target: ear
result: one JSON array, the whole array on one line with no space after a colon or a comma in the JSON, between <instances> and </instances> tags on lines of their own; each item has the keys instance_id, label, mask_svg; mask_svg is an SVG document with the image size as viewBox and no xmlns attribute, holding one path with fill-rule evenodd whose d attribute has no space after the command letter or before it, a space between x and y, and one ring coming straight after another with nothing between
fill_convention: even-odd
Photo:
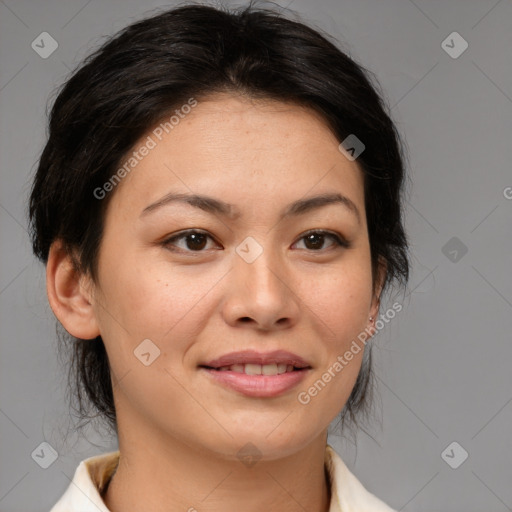
<instances>
[{"instance_id":1,"label":"ear","mask_svg":"<svg viewBox=\"0 0 512 512\"><path fill-rule=\"evenodd\" d=\"M387 272L387 262L383 257L379 257L379 261L373 294L370 312L369 315L373 318L373 322L369 323L374 324L379 312L380 306L381 295L383 288Z\"/></svg>"},{"instance_id":2,"label":"ear","mask_svg":"<svg viewBox=\"0 0 512 512\"><path fill-rule=\"evenodd\" d=\"M46 283L49 302L54 314L63 326L72 336L82 339L93 339L100 335L98 326L91 302L90 285L90 280L76 269L71 255L65 250L61 241L57 240L51 245L46 270Z\"/></svg>"}]
</instances>

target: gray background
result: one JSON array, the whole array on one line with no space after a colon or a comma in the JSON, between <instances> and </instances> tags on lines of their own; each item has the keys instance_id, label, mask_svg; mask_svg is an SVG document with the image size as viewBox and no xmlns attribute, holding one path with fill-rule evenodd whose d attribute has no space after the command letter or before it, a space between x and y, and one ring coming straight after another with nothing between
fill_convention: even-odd
<instances>
[{"instance_id":1,"label":"gray background","mask_svg":"<svg viewBox=\"0 0 512 512\"><path fill-rule=\"evenodd\" d=\"M395 509L407 511L512 511L512 424L511 319L512 298L511 245L512 177L510 158L512 123L512 4L511 0L431 1L421 0L297 1L287 3L312 24L339 39L354 58L377 74L392 109L392 114L407 143L412 184L408 192L406 226L411 240L412 276L402 310L375 338L378 393L376 421L356 437L356 444L331 433L329 440L365 486ZM32 256L27 237L25 212L30 179L45 139L45 110L48 97L78 62L107 35L111 34L163 3L137 0L124 1L50 0L45 2L0 0L0 151L1 173L0 208L1 259L0 274L1 355L0 360L0 512L49 510L69 484L78 463L84 458L116 447L115 441L89 428L84 439L64 435L70 422L64 387L65 375L57 359L54 318L46 300L44 269ZM30 456L43 440L51 444L60 455L48 469L41 469ZM60 46L48 59L42 59L30 45L44 31L50 33ZM455 30L470 44L458 58L452 58L441 44ZM463 448L470 456L455 470L440 455L454 440L459 444L449 454L452 464L460 460ZM457 51L460 43L447 41ZM463 245L469 251L460 258Z\"/></svg>"}]
</instances>

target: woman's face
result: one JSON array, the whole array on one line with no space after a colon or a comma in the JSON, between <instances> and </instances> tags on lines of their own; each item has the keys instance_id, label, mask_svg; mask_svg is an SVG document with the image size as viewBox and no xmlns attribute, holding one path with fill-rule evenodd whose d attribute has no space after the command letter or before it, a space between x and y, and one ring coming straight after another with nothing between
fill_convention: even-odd
<instances>
[{"instance_id":1,"label":"woman's face","mask_svg":"<svg viewBox=\"0 0 512 512\"><path fill-rule=\"evenodd\" d=\"M339 143L317 114L278 102L248 101L224 94L204 99L167 132L161 127L145 135L135 147L137 163L111 193L99 256L98 278L93 301L94 315L109 356L120 432L132 440L173 439L232 460L248 441L268 460L296 452L320 436L346 403L359 371L364 350L360 350L339 373L331 369L368 325L368 316L376 313L377 302L372 295L371 263L364 203L363 176L355 161L350 161L338 150ZM220 379L222 371L205 369L203 365L230 353L248 350L263 354L277 350L290 352L303 359L310 369L295 370L292 376L242 376L239 371L258 371L259 366L237 367L224 375L229 384ZM347 199L292 208L292 204L335 193ZM324 383L315 394L307 392L319 379ZM207 196L208 200L183 200L194 195ZM336 235L348 243L347 247L337 243ZM307 235L309 230L333 233ZM179 194L182 200L171 200L170 194ZM331 368L330 380L323 376ZM275 372L270 365L264 372Z\"/></svg>"}]
</instances>

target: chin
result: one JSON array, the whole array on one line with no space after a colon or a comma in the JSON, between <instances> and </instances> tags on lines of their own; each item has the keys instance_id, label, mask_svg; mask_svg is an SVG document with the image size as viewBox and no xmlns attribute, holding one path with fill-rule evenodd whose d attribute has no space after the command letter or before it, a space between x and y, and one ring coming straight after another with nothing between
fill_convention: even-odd
<instances>
[{"instance_id":1,"label":"chin","mask_svg":"<svg viewBox=\"0 0 512 512\"><path fill-rule=\"evenodd\" d=\"M276 427L282 420L282 416L281 419L275 423L274 427L269 428L269 422L253 423L250 428L233 430L229 430L233 438L227 440L222 449L222 454L226 459L233 460L239 460L243 462L245 458L270 461L279 459L293 455L305 447L316 438L315 434L302 431L298 432L294 429ZM217 443L215 450L219 450L220 446Z\"/></svg>"}]
</instances>

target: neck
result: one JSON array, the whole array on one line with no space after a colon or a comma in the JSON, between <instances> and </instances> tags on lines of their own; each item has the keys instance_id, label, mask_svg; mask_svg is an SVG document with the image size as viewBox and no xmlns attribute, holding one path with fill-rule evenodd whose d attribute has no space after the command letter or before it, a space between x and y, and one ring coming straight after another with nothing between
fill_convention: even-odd
<instances>
[{"instance_id":1,"label":"neck","mask_svg":"<svg viewBox=\"0 0 512 512\"><path fill-rule=\"evenodd\" d=\"M328 512L330 500L330 491L324 462L327 434L326 430L309 444L287 457L271 460L260 459L253 465L236 460L228 460L220 454L209 451L200 451L168 436L163 441L158 435L144 436L139 435L128 438L120 433L119 439L120 458L118 467L103 498L108 509L112 512L123 512L127 510L151 510L155 512L194 512L201 511L218 512L260 511L275 512L294 512L305 510L312 512Z\"/></svg>"}]
</instances>

